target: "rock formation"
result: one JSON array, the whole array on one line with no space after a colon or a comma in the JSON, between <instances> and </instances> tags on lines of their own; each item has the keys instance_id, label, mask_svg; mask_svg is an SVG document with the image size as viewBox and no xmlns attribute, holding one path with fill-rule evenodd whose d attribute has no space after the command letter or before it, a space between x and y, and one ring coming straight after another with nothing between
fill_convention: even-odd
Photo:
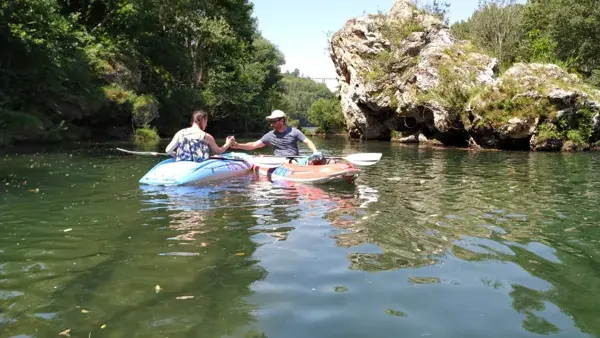
<instances>
[{"instance_id":1,"label":"rock formation","mask_svg":"<svg viewBox=\"0 0 600 338\"><path fill-rule=\"evenodd\" d=\"M455 39L446 25L436 17L416 8L410 0L397 0L388 15L378 14L349 20L342 29L332 36L330 52L340 84L341 103L350 136L354 138L389 140L393 138L405 142L426 142L433 139L447 145L507 149L555 150L588 149L596 143L600 134L600 120L599 113L600 91L587 86L578 78L551 64L516 64L500 76L496 59L478 51L470 42Z\"/></svg>"}]
</instances>

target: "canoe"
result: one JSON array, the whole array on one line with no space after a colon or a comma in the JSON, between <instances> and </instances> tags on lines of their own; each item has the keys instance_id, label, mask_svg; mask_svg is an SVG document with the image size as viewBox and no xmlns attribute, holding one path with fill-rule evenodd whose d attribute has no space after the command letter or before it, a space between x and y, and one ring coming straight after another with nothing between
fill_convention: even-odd
<instances>
[{"instance_id":1,"label":"canoe","mask_svg":"<svg viewBox=\"0 0 600 338\"><path fill-rule=\"evenodd\" d=\"M285 163L274 168L254 166L254 170L260 174L268 177L272 181L285 181L302 183L319 184L342 182L353 183L360 173L360 169L356 168L350 164L341 162L343 163L337 163L321 165L301 165L290 163Z\"/></svg>"},{"instance_id":2,"label":"canoe","mask_svg":"<svg viewBox=\"0 0 600 338\"><path fill-rule=\"evenodd\" d=\"M172 158L160 162L144 175L139 181L139 183L153 185L174 186L172 185L200 184L223 180L248 174L252 171L253 165L247 161L226 159L209 159L199 163L188 161L176 161Z\"/></svg>"}]
</instances>

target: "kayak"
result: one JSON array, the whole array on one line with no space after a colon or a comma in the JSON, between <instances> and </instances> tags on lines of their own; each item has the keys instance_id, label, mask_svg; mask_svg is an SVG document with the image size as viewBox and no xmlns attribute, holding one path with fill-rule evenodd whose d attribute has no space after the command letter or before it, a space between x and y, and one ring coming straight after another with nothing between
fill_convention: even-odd
<instances>
[{"instance_id":1,"label":"kayak","mask_svg":"<svg viewBox=\"0 0 600 338\"><path fill-rule=\"evenodd\" d=\"M302 183L319 184L342 182L353 183L360 173L360 169L356 168L348 163L339 163L319 165L302 165L290 163L284 163L274 168L254 166L254 170L260 174L268 177L272 181L285 181Z\"/></svg>"},{"instance_id":2,"label":"kayak","mask_svg":"<svg viewBox=\"0 0 600 338\"><path fill-rule=\"evenodd\" d=\"M239 159L209 159L202 162L178 161L172 158L160 162L144 175L139 181L139 183L153 185L173 186L174 185L199 184L232 178L248 174L252 171L253 165L247 161Z\"/></svg>"}]
</instances>

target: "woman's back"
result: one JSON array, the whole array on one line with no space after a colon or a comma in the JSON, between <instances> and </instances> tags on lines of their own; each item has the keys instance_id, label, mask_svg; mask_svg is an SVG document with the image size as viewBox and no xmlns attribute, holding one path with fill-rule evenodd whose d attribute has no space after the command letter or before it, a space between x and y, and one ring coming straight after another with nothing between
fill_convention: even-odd
<instances>
[{"instance_id":1,"label":"woman's back","mask_svg":"<svg viewBox=\"0 0 600 338\"><path fill-rule=\"evenodd\" d=\"M176 156L176 161L186 161L201 162L209 158L210 154L210 149L205 140L206 133L199 128L195 127L191 127L180 130L178 133L177 139L178 143L178 148Z\"/></svg>"}]
</instances>

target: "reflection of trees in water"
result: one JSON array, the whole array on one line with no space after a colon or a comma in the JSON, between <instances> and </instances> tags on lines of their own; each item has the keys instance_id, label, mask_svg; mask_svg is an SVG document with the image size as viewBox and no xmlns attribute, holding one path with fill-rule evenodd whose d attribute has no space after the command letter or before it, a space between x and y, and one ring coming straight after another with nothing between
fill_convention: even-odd
<instances>
[{"instance_id":1,"label":"reflection of trees in water","mask_svg":"<svg viewBox=\"0 0 600 338\"><path fill-rule=\"evenodd\" d=\"M510 154L430 151L426 157L419 149L411 158L398 159L395 165L372 175L382 177L376 187L382 196L373 208L381 212L376 217L359 222L348 222L338 225L346 231L335 236L338 246L349 248L370 242L377 245L382 253L356 252L347 255L352 269L367 271L380 271L420 267L434 264L449 254L468 262L513 262L530 274L551 284L550 290L533 290L519 284L490 283L490 287L505 288L513 301L513 308L524 316L522 327L531 332L541 334L555 333L560 329L543 316L550 303L556 305L566 314L571 316L575 324L581 331L600 336L600 325L595 316L600 310L597 299L600 295L600 264L595 263L600 257L594 238L598 238L594 226L600 219L595 203L600 197L600 179L592 174L597 162L585 157L576 158L568 156L556 158L538 154ZM533 243L556 250L554 260L525 247ZM566 167L570 175L563 180ZM557 160L565 163L557 166Z\"/></svg>"},{"instance_id":2,"label":"reflection of trees in water","mask_svg":"<svg viewBox=\"0 0 600 338\"><path fill-rule=\"evenodd\" d=\"M142 206L147 219L155 218L151 226L141 228L135 224L127 224L128 229L112 240L109 258L97 265L77 269L70 273L73 277L51 295L52 302L36 311L60 314L47 330L48 335L57 333L56 327L70 327L72 336L87 336L89 332L96 333L100 324L107 324L107 328L124 336L205 336L216 337L233 334L236 330L253 322L253 306L244 300L253 293L249 285L267 275L251 257L257 246L248 236L247 226L232 226L238 219L242 223L252 218L243 207L235 207L249 199L239 194L217 194L208 199L201 194L186 197L171 191L152 195L154 202ZM190 299L180 300L179 296L194 296ZM81 315L81 309L89 310L89 314ZM131 214L137 214L139 209L131 208ZM155 285L160 285L161 291L155 292ZM47 332L42 325L39 332ZM222 203L233 203L231 208ZM191 252L195 255L181 255Z\"/></svg>"}]
</instances>

